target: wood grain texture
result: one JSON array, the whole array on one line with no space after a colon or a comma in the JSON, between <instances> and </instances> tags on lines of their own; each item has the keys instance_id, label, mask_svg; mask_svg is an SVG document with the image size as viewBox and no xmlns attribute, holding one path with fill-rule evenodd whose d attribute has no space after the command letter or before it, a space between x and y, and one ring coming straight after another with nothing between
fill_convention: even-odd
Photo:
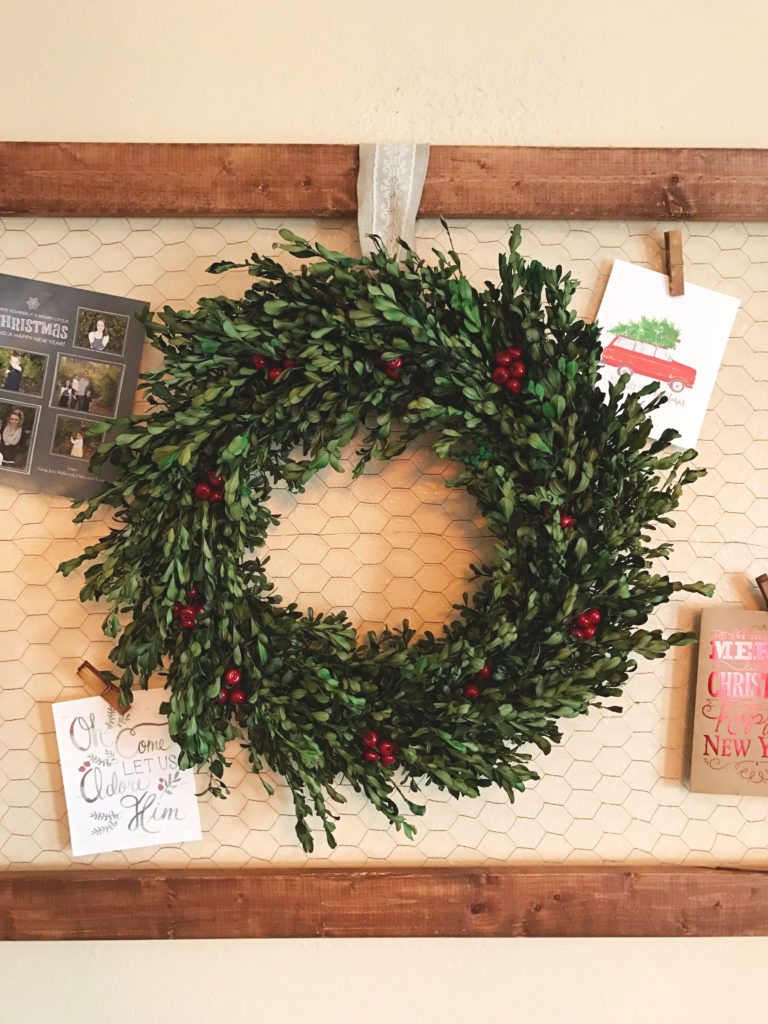
<instances>
[{"instance_id":1,"label":"wood grain texture","mask_svg":"<svg viewBox=\"0 0 768 1024\"><path fill-rule=\"evenodd\" d=\"M36 143L0 143L0 213L40 216L213 216L349 216L356 208L357 151L357 146L307 145Z\"/></svg>"},{"instance_id":2,"label":"wood grain texture","mask_svg":"<svg viewBox=\"0 0 768 1024\"><path fill-rule=\"evenodd\" d=\"M755 221L768 219L768 150L688 149L445 147L433 147L420 210L420 216L447 215L522 219L689 220Z\"/></svg>"},{"instance_id":3,"label":"wood grain texture","mask_svg":"<svg viewBox=\"0 0 768 1024\"><path fill-rule=\"evenodd\" d=\"M44 143L0 142L0 214L31 216L273 216L355 217L358 148L354 145L238 144ZM768 149L666 149L433 146L420 209L421 217L528 219L681 220L768 221Z\"/></svg>"},{"instance_id":4,"label":"wood grain texture","mask_svg":"<svg viewBox=\"0 0 768 1024\"><path fill-rule=\"evenodd\" d=\"M762 872L714 869L507 869L495 870L447 868L404 870L243 870L8 872L0 875L0 940L223 938L483 936L488 937L723 936L768 934L768 876Z\"/></svg>"}]
</instances>

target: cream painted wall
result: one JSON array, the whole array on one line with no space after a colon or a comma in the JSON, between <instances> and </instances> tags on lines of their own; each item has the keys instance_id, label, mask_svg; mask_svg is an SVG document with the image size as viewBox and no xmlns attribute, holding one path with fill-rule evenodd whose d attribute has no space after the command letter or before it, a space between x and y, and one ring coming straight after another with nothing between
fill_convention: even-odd
<instances>
[{"instance_id":1,"label":"cream painted wall","mask_svg":"<svg viewBox=\"0 0 768 1024\"><path fill-rule=\"evenodd\" d=\"M503 0L286 2L134 0L128 5L110 0L31 0L6 6L0 81L0 135L12 140L358 142L405 138L459 144L766 146L768 8L762 0L668 2L649 0L635 7L610 0L541 4ZM539 1020L621 1024L672 1018L677 1008L688 1019L751 1007L751 986L722 984L722 978L758 976L768 951L764 940L324 941L32 944L0 948L0 1020L5 1024L71 1024L100 1016L114 1024L179 1018L196 1021L216 1015L235 1024L255 1018L282 1024L300 1020L407 1019L416 1022L504 1022L525 1013Z\"/></svg>"},{"instance_id":2,"label":"cream painted wall","mask_svg":"<svg viewBox=\"0 0 768 1024\"><path fill-rule=\"evenodd\" d=\"M766 119L762 108L768 89L768 63L765 59L768 7L759 0L646 1L635 4L606 0L536 3L526 0L337 0L325 4L312 0L230 0L224 5L205 0L101 0L30 0L3 5L4 54L0 67L0 126L5 139L136 141L255 141L344 142L408 140L455 144L766 146Z\"/></svg>"}]
</instances>

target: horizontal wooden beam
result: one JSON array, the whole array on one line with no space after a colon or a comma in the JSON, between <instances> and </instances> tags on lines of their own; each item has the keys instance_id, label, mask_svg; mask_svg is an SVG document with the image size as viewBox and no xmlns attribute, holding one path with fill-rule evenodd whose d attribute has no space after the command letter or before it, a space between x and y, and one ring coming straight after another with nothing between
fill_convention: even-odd
<instances>
[{"instance_id":1,"label":"horizontal wooden beam","mask_svg":"<svg viewBox=\"0 0 768 1024\"><path fill-rule=\"evenodd\" d=\"M355 217L358 147L351 145L75 143L0 142L0 214L31 216L227 217L232 216ZM751 221L768 220L768 149L578 148L433 146L420 209L421 217L526 219L697 220Z\"/></svg>"},{"instance_id":2,"label":"horizontal wooden beam","mask_svg":"<svg viewBox=\"0 0 768 1024\"><path fill-rule=\"evenodd\" d=\"M717 936L768 935L768 874L759 871L711 869L478 869L450 868L403 870L229 870L0 872L0 940L223 938L484 936L489 937Z\"/></svg>"}]
</instances>

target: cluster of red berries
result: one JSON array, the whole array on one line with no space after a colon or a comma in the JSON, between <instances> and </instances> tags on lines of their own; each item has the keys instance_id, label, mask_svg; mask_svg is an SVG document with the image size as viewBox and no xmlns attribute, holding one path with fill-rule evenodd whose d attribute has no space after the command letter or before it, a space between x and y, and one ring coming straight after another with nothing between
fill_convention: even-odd
<instances>
[{"instance_id":1,"label":"cluster of red berries","mask_svg":"<svg viewBox=\"0 0 768 1024\"><path fill-rule=\"evenodd\" d=\"M575 619L575 625L569 630L569 634L578 642L582 640L588 640L594 638L597 631L596 627L600 622L602 617L600 612L597 608L593 608L578 614Z\"/></svg>"},{"instance_id":2,"label":"cluster of red berries","mask_svg":"<svg viewBox=\"0 0 768 1024\"><path fill-rule=\"evenodd\" d=\"M195 487L194 494L199 500L207 501L212 504L223 502L224 496L222 489L224 485L225 481L224 477L211 471L207 481L199 482Z\"/></svg>"},{"instance_id":3,"label":"cluster of red berries","mask_svg":"<svg viewBox=\"0 0 768 1024\"><path fill-rule=\"evenodd\" d=\"M463 686L463 694L466 700L476 700L480 695L480 689L478 682L470 681ZM486 681L491 677L492 671L492 667L487 661L481 670L479 670L474 678L481 681Z\"/></svg>"},{"instance_id":4,"label":"cluster of red berries","mask_svg":"<svg viewBox=\"0 0 768 1024\"><path fill-rule=\"evenodd\" d=\"M187 599L188 603L184 605L177 601L173 607L173 617L183 629L191 629L195 627L197 617L205 612L204 606L197 603L199 599L199 592L197 586L193 585L187 589Z\"/></svg>"},{"instance_id":5,"label":"cluster of red berries","mask_svg":"<svg viewBox=\"0 0 768 1024\"><path fill-rule=\"evenodd\" d=\"M254 368L261 370L268 369L267 376L270 382L273 383L279 378L284 370L291 369L297 365L293 359L285 359L280 363L269 361L265 357L257 353L252 356L252 361Z\"/></svg>"},{"instance_id":6,"label":"cluster of red berries","mask_svg":"<svg viewBox=\"0 0 768 1024\"><path fill-rule=\"evenodd\" d=\"M384 360L381 355L377 355L375 359L376 366L381 369L392 379L397 379L400 375L403 364L403 360L401 356L397 356L390 360Z\"/></svg>"},{"instance_id":7,"label":"cluster of red berries","mask_svg":"<svg viewBox=\"0 0 768 1024\"><path fill-rule=\"evenodd\" d=\"M363 743L366 748L364 755L364 759L365 763L374 763L379 762L386 767L391 766L396 760L396 754L400 751L391 741L381 738L374 730L370 730L363 739Z\"/></svg>"},{"instance_id":8,"label":"cluster of red berries","mask_svg":"<svg viewBox=\"0 0 768 1024\"><path fill-rule=\"evenodd\" d=\"M241 671L235 668L231 668L225 673L224 680L224 684L228 689L222 688L216 699L218 703L223 703L228 702L234 704L242 704L246 698L245 692L239 687L242 677Z\"/></svg>"},{"instance_id":9,"label":"cluster of red berries","mask_svg":"<svg viewBox=\"0 0 768 1024\"><path fill-rule=\"evenodd\" d=\"M495 366L491 375L494 382L499 385L504 387L514 394L519 394L522 389L522 379L526 372L526 365L521 361L522 351L518 346L511 346L496 353L495 358Z\"/></svg>"}]
</instances>

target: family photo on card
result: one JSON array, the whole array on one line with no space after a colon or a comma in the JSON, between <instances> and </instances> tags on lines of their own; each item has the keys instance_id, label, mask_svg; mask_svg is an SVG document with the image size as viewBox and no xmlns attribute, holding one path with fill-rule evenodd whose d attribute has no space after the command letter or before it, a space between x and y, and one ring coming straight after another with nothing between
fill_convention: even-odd
<instances>
[{"instance_id":1,"label":"family photo on card","mask_svg":"<svg viewBox=\"0 0 768 1024\"><path fill-rule=\"evenodd\" d=\"M32 480L40 489L76 498L95 494L101 481L89 471L89 460L99 445L95 435L88 434L97 422L133 412L144 333L138 318L147 305L134 300L8 275L0 275L0 470L5 481L26 487ZM106 479L112 469L103 469L100 479Z\"/></svg>"}]
</instances>

